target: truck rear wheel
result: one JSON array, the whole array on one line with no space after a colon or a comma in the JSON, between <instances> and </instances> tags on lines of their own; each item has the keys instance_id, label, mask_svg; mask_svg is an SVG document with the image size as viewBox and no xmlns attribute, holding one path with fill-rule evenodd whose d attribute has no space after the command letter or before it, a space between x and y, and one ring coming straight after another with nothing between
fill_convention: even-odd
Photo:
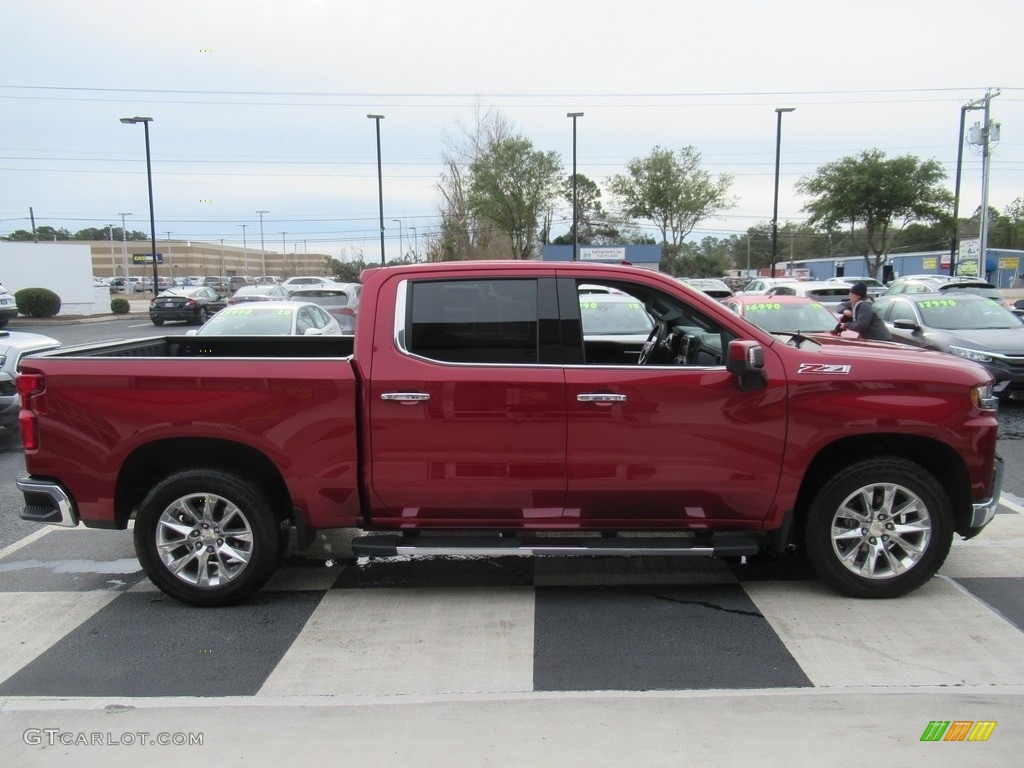
<instances>
[{"instance_id":1,"label":"truck rear wheel","mask_svg":"<svg viewBox=\"0 0 1024 768\"><path fill-rule=\"evenodd\" d=\"M808 558L820 578L841 593L856 597L883 598L900 596L918 588L933 576L944 562L952 542L952 514L949 499L936 478L918 465L890 455L856 463L842 470L820 490L813 502L807 519L805 541Z\"/></svg>"},{"instance_id":2,"label":"truck rear wheel","mask_svg":"<svg viewBox=\"0 0 1024 768\"><path fill-rule=\"evenodd\" d=\"M172 474L156 485L143 500L138 510L134 531L136 553L147 575L163 592L183 602L201 606L216 606L240 602L256 592L272 576L280 557L282 532L267 501L260 493L257 485L225 471L193 469Z\"/></svg>"}]
</instances>

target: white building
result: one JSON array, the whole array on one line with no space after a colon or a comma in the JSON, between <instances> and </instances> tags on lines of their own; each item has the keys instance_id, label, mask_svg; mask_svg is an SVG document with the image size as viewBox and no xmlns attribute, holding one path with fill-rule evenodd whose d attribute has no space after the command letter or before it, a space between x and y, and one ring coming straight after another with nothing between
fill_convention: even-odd
<instances>
[{"instance_id":1,"label":"white building","mask_svg":"<svg viewBox=\"0 0 1024 768\"><path fill-rule=\"evenodd\" d=\"M111 297L107 288L93 288L93 252L88 244L11 242L0 242L0 282L13 294L24 288L46 288L57 294L61 300L61 315L109 314Z\"/></svg>"}]
</instances>

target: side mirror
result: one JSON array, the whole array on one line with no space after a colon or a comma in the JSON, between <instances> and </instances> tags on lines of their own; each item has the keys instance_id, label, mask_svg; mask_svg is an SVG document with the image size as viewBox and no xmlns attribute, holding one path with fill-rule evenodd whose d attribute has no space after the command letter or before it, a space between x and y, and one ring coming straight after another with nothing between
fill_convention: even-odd
<instances>
[{"instance_id":1,"label":"side mirror","mask_svg":"<svg viewBox=\"0 0 1024 768\"><path fill-rule=\"evenodd\" d=\"M913 322L908 320L896 320L893 324L894 328L910 331L916 333L921 331L920 326Z\"/></svg>"},{"instance_id":2,"label":"side mirror","mask_svg":"<svg viewBox=\"0 0 1024 768\"><path fill-rule=\"evenodd\" d=\"M751 340L733 340L728 344L726 369L738 377L740 391L748 391L763 388L768 384L764 371L764 349L758 342Z\"/></svg>"}]
</instances>

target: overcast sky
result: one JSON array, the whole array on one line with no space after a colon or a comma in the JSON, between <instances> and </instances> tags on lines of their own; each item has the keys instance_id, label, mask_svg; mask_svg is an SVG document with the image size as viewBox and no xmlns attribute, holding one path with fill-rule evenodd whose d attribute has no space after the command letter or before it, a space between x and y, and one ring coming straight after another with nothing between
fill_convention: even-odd
<instances>
[{"instance_id":1,"label":"overcast sky","mask_svg":"<svg viewBox=\"0 0 1024 768\"><path fill-rule=\"evenodd\" d=\"M991 0L979 6L945 0L792 1L590 0L359 0L214 0L166 2L41 0L6 4L0 56L0 234L29 227L30 206L39 224L76 230L126 222L129 229L149 231L143 128L118 123L122 116L149 115L157 237L241 244L259 244L261 209L267 249L379 258L376 135L369 113L382 114L383 192L388 258L434 232L438 206L437 181L445 136L472 124L476 107L500 111L537 149L557 152L572 173L572 123L566 112L583 112L577 123L577 171L600 183L655 147L696 147L708 172L732 174L736 207L700 225L695 235L729 236L772 217L777 106L797 108L783 116L779 222L804 218L793 184L826 163L873 148L942 162L953 188L961 106L999 88L990 115L1002 128L991 162L989 203L1000 210L1024 193L1024 59L1020 40L1024 17L1019 0ZM964 149L961 212L971 213L981 204L981 157L976 147ZM982 111L971 111L967 126L982 120ZM554 234L567 229L568 208Z\"/></svg>"}]
</instances>

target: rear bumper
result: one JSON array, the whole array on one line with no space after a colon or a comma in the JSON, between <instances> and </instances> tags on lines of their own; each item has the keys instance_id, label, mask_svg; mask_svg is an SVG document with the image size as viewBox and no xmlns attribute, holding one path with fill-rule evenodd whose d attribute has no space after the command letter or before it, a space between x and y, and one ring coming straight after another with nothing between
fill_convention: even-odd
<instances>
[{"instance_id":1,"label":"rear bumper","mask_svg":"<svg viewBox=\"0 0 1024 768\"><path fill-rule=\"evenodd\" d=\"M160 309L156 311L150 310L149 315L151 320L175 321L176 320L195 321L199 316L199 311L195 309Z\"/></svg>"},{"instance_id":2,"label":"rear bumper","mask_svg":"<svg viewBox=\"0 0 1024 768\"><path fill-rule=\"evenodd\" d=\"M20 512L21 519L32 522L51 524L66 527L77 527L79 520L73 501L60 484L54 481L37 479L26 473L17 475L15 483L18 489L24 494L25 503Z\"/></svg>"}]
</instances>

